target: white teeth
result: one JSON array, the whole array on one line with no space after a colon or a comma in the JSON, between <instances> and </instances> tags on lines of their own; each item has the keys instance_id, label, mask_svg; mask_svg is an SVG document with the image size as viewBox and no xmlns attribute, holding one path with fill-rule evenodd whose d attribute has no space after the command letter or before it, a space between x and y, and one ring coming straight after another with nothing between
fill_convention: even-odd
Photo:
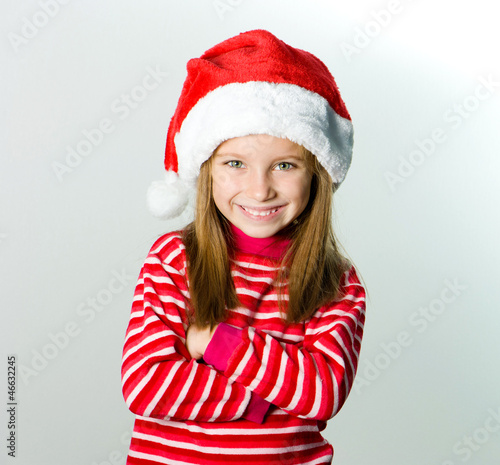
<instances>
[{"instance_id":1,"label":"white teeth","mask_svg":"<svg viewBox=\"0 0 500 465\"><path fill-rule=\"evenodd\" d=\"M254 210L244 207L242 207L244 210L251 214L255 216L263 216L261 217L267 216L277 211L278 211L279 208L274 209L272 210L262 211L258 211Z\"/></svg>"}]
</instances>

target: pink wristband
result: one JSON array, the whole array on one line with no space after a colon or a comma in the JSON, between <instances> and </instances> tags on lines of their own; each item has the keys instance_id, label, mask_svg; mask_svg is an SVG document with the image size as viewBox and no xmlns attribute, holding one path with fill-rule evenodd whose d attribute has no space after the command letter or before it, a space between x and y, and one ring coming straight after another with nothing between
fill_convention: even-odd
<instances>
[{"instance_id":1,"label":"pink wristband","mask_svg":"<svg viewBox=\"0 0 500 465\"><path fill-rule=\"evenodd\" d=\"M253 422L261 424L264 422L264 418L269 409L271 404L257 395L252 393L251 399L243 416L246 419Z\"/></svg>"},{"instance_id":2,"label":"pink wristband","mask_svg":"<svg viewBox=\"0 0 500 465\"><path fill-rule=\"evenodd\" d=\"M224 323L220 323L213 335L211 340L206 349L203 358L206 363L212 366L218 371L223 373L227 368L229 360L234 351L242 340L242 330ZM271 404L257 395L252 393L252 396L243 416L246 420L261 424Z\"/></svg>"},{"instance_id":3,"label":"pink wristband","mask_svg":"<svg viewBox=\"0 0 500 465\"><path fill-rule=\"evenodd\" d=\"M242 330L224 323L220 323L213 335L211 340L206 349L203 358L207 364L211 365L219 371L224 372L227 368L230 357L236 348L242 341Z\"/></svg>"}]
</instances>

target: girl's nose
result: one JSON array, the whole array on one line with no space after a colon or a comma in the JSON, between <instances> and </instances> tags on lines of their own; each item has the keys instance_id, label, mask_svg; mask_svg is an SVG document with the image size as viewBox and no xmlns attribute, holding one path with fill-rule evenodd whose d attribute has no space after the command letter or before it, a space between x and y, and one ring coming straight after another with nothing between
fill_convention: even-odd
<instances>
[{"instance_id":1,"label":"girl's nose","mask_svg":"<svg viewBox=\"0 0 500 465\"><path fill-rule=\"evenodd\" d=\"M247 179L246 194L249 198L257 201L262 202L269 200L275 197L276 193L274 189L271 175L265 172L256 171L251 173L250 172Z\"/></svg>"}]
</instances>

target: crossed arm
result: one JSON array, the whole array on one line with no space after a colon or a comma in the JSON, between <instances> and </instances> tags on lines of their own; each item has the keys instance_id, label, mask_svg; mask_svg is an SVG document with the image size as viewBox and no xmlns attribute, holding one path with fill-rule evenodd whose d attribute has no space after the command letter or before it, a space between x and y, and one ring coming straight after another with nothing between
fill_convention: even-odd
<instances>
[{"instance_id":1,"label":"crossed arm","mask_svg":"<svg viewBox=\"0 0 500 465\"><path fill-rule=\"evenodd\" d=\"M206 421L231 421L240 418L252 418L252 411L256 408L264 411L261 399L299 417L327 420L340 409L352 385L357 364L364 319L364 292L353 269L344 276L345 297L315 315L308 324L303 345L286 344L255 328L236 328L237 336L222 364L214 356L211 364L198 363L214 340L215 329L201 329L195 326L187 326L185 316L186 287L185 278L174 262L166 266L160 258L152 254L146 260L137 287L125 344L122 370L124 396L130 409L138 415L167 419ZM217 331L220 338L224 331Z\"/></svg>"},{"instance_id":2,"label":"crossed arm","mask_svg":"<svg viewBox=\"0 0 500 465\"><path fill-rule=\"evenodd\" d=\"M208 327L202 329L195 325L190 325L187 331L186 337L186 341L185 345L191 357L196 360L200 360L203 356L205 352L207 347L211 340L218 326L218 325L212 329Z\"/></svg>"}]
</instances>

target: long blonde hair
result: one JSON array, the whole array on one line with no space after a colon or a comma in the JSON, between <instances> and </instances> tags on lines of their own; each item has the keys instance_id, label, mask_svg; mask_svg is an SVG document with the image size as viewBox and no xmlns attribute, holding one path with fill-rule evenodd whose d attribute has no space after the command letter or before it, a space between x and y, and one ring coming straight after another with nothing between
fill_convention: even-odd
<instances>
[{"instance_id":1,"label":"long blonde hair","mask_svg":"<svg viewBox=\"0 0 500 465\"><path fill-rule=\"evenodd\" d=\"M276 277L278 283L288 283L288 301L279 293L279 305L287 323L300 322L309 318L318 308L335 299L339 291L340 278L349 266L347 261L340 253L332 226L332 200L334 189L330 176L311 152L302 148L307 167L312 173L311 193L308 205L299 217L282 231L291 239L291 245L282 260L282 265ZM232 247L232 240L229 223L216 207L212 193L211 158L201 166L197 187L195 220L185 228L183 238L188 259L188 273L192 318L200 327L213 326L225 320L227 310L238 306L239 302L230 273L230 262Z\"/></svg>"}]
</instances>

